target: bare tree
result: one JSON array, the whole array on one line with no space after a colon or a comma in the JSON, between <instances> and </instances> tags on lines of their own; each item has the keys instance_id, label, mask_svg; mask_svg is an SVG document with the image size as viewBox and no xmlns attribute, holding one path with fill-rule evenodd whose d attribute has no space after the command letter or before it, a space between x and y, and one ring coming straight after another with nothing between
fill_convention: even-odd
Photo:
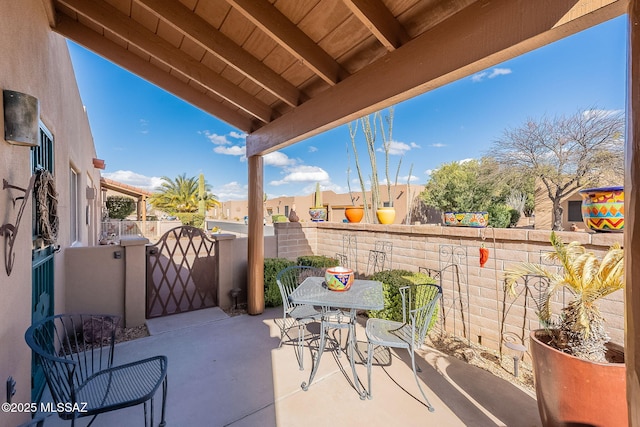
<instances>
[{"instance_id":1,"label":"bare tree","mask_svg":"<svg viewBox=\"0 0 640 427\"><path fill-rule=\"evenodd\" d=\"M505 130L503 136L492 144L489 155L495 158L500 164L516 168L531 174L540 180L544 186L553 208L553 230L562 230L562 200L581 188L600 184L604 180L624 180L624 159L623 144L624 116L622 112L605 111L593 108L570 116L561 116L537 120L529 119L519 127Z\"/></svg>"}]
</instances>

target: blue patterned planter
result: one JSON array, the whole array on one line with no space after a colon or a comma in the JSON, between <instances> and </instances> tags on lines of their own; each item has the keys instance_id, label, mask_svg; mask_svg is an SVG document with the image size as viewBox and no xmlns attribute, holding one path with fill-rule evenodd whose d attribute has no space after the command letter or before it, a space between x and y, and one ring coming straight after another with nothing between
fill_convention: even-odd
<instances>
[{"instance_id":1,"label":"blue patterned planter","mask_svg":"<svg viewBox=\"0 0 640 427\"><path fill-rule=\"evenodd\" d=\"M488 212L484 211L485 212L445 212L444 217L445 225L450 226L460 226L482 228L487 227L488 223L489 216Z\"/></svg>"}]
</instances>

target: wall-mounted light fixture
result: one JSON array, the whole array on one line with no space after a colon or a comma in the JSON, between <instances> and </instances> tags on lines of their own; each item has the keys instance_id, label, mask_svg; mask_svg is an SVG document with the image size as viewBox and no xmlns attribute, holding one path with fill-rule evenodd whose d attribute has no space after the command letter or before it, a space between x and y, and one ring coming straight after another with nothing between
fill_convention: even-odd
<instances>
[{"instance_id":1,"label":"wall-mounted light fixture","mask_svg":"<svg viewBox=\"0 0 640 427\"><path fill-rule=\"evenodd\" d=\"M38 99L30 95L9 90L3 90L3 104L4 116L5 140L11 144L27 146L37 146L39 143L38 133L39 125L39 103Z\"/></svg>"}]
</instances>

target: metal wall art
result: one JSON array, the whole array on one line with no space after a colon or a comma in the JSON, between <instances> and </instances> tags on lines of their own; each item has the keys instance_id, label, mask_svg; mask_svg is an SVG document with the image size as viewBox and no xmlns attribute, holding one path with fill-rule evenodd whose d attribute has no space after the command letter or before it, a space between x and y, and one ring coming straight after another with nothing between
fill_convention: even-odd
<instances>
[{"instance_id":1,"label":"metal wall art","mask_svg":"<svg viewBox=\"0 0 640 427\"><path fill-rule=\"evenodd\" d=\"M7 223L0 226L0 235L4 236L5 248L5 269L9 277L11 274L15 258L15 255L13 251L21 220L25 207L30 198L31 193L34 186L35 176L33 174L26 189L10 184L3 178L3 190L7 189L20 191L24 193L23 195L12 199L14 208L17 201L22 199L17 215L15 224Z\"/></svg>"}]
</instances>

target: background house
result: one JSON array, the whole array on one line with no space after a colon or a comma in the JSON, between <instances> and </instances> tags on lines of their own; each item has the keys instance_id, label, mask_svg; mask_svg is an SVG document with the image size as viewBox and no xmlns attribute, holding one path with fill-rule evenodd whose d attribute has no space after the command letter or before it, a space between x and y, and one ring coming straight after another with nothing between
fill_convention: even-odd
<instances>
[{"instance_id":1,"label":"background house","mask_svg":"<svg viewBox=\"0 0 640 427\"><path fill-rule=\"evenodd\" d=\"M420 192L424 190L424 185L397 185L391 187L396 213L395 224L413 223L419 221L423 223L441 223L440 215L425 208L419 198ZM300 221L310 221L308 211L314 203L314 194L302 196L278 197L265 200L263 214L270 223L273 215L283 215L287 217L294 206ZM363 204L362 192L351 192L354 199L353 203L349 193L338 194L330 190L322 191L323 204L328 208L328 222L343 222L345 207ZM223 202L221 206L210 210L207 218L240 221L248 214L248 200L232 201ZM381 186L380 190L382 199L386 200L387 186ZM367 191L366 197L370 202L371 194ZM406 214L411 211L411 216Z\"/></svg>"}]
</instances>

